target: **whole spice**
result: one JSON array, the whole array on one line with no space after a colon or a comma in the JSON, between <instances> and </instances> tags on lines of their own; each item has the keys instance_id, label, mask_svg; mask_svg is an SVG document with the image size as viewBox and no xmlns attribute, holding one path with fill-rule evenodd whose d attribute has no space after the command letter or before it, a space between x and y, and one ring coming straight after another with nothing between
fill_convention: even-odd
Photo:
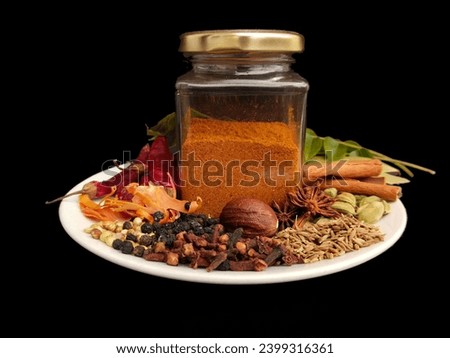
<instances>
[{"instance_id":1,"label":"whole spice","mask_svg":"<svg viewBox=\"0 0 450 358\"><path fill-rule=\"evenodd\" d=\"M148 184L150 180L152 183L166 187L170 187L172 185L169 178L170 174L173 174L172 155L169 149L166 137L158 136L151 145L147 144L142 147L137 158L131 161L130 165L123 169L117 174L110 178L101 182L97 181L93 181L85 184L81 190L69 194L46 202L46 204L50 204L62 200L67 197L80 194L87 195L89 199L93 199L102 198L108 195L116 194L119 199L131 200L131 196L125 188L129 183L140 182L143 184Z\"/></svg>"},{"instance_id":2,"label":"whole spice","mask_svg":"<svg viewBox=\"0 0 450 358\"><path fill-rule=\"evenodd\" d=\"M296 255L305 263L309 263L319 261L325 259L330 259L361 248L369 246L384 240L384 236L380 230L379 227L362 222L351 216L345 215L341 215L334 219L319 220L318 223L306 222L302 228L291 228L278 232L276 236L292 253Z\"/></svg>"},{"instance_id":3,"label":"whole spice","mask_svg":"<svg viewBox=\"0 0 450 358\"><path fill-rule=\"evenodd\" d=\"M84 185L82 189L78 191L70 193L64 196L46 202L46 204L51 204L73 195L80 195L78 194L86 195L91 199L101 198L105 196L114 194L115 192L120 193L122 192L122 188L132 182L137 180L139 176L145 172L145 167L144 163L147 159L148 154L150 151L150 147L147 143L141 150L137 158L131 162L129 166L122 170L117 174L110 178L101 182L97 181L92 181Z\"/></svg>"},{"instance_id":4,"label":"whole spice","mask_svg":"<svg viewBox=\"0 0 450 358\"><path fill-rule=\"evenodd\" d=\"M331 179L327 178L323 180L319 180L312 185L319 185L322 189L329 188L335 188L341 191L349 192L355 194L369 195L374 195L388 201L394 201L401 197L402 193L402 188L399 186L366 182L354 179Z\"/></svg>"},{"instance_id":5,"label":"whole spice","mask_svg":"<svg viewBox=\"0 0 450 358\"><path fill-rule=\"evenodd\" d=\"M158 136L153 142L151 146L147 157L144 163L145 163L147 167L147 171L148 175L143 177L155 184L164 186L165 187L171 187L171 182L170 177L174 177L173 156L169 148L168 140L166 136Z\"/></svg>"},{"instance_id":6,"label":"whole spice","mask_svg":"<svg viewBox=\"0 0 450 358\"><path fill-rule=\"evenodd\" d=\"M337 190L333 188L335 202L330 206L335 210L341 213L348 215L356 216L358 219L367 223L374 224L390 211L390 204L379 197L375 196L354 195L351 193L345 192L337 193ZM326 189L325 192L329 195L331 189Z\"/></svg>"},{"instance_id":7,"label":"whole spice","mask_svg":"<svg viewBox=\"0 0 450 358\"><path fill-rule=\"evenodd\" d=\"M340 214L332 208L335 199L326 194L319 186L297 186L294 191L288 193L289 200L292 205L303 210L303 213L296 222L296 226L301 226L306 221L319 215L326 217L335 217Z\"/></svg>"},{"instance_id":8,"label":"whole spice","mask_svg":"<svg viewBox=\"0 0 450 358\"><path fill-rule=\"evenodd\" d=\"M276 233L278 226L278 219L275 213L271 207L262 201L254 198L238 198L230 201L225 205L220 215L220 222L229 230L233 230L242 227L244 236L248 237L263 236L270 236Z\"/></svg>"},{"instance_id":9,"label":"whole spice","mask_svg":"<svg viewBox=\"0 0 450 358\"><path fill-rule=\"evenodd\" d=\"M114 197L106 197L98 203L94 202L85 194L80 195L79 202L81 211L86 217L100 221L111 220L119 220L128 219L134 217L133 221L145 219L154 225L158 223L171 222L177 219L181 212L195 212L200 206L202 201L200 197L195 201L190 202L189 210L186 210L186 202L176 198L176 190L171 190L171 194L162 186L149 183L149 185L143 186L136 183L131 183L124 188L131 197L131 200L124 200Z\"/></svg>"},{"instance_id":10,"label":"whole spice","mask_svg":"<svg viewBox=\"0 0 450 358\"><path fill-rule=\"evenodd\" d=\"M358 219L367 223L371 224L375 223L381 219L385 212L385 205L380 201L373 201L373 202L366 204L359 209L358 212L358 216L357 214Z\"/></svg>"},{"instance_id":11,"label":"whole spice","mask_svg":"<svg viewBox=\"0 0 450 358\"><path fill-rule=\"evenodd\" d=\"M321 162L312 160L309 164L304 166L304 174L307 179L312 180L322 177L329 176L334 176L346 178L356 178L377 176L381 174L382 170L382 162L378 159L359 159L357 160L343 159L339 161L329 162Z\"/></svg>"},{"instance_id":12,"label":"whole spice","mask_svg":"<svg viewBox=\"0 0 450 358\"><path fill-rule=\"evenodd\" d=\"M355 215L356 213L354 206L353 207L350 203L341 201L336 201L332 206L333 209L341 213L351 215Z\"/></svg>"},{"instance_id":13,"label":"whole spice","mask_svg":"<svg viewBox=\"0 0 450 358\"><path fill-rule=\"evenodd\" d=\"M273 202L272 206L275 213L278 219L279 223L278 231L279 230L284 230L284 229L293 225L295 221L295 219L297 215L297 209L293 208L290 204L288 200L285 200L283 205L281 206L277 202Z\"/></svg>"},{"instance_id":14,"label":"whole spice","mask_svg":"<svg viewBox=\"0 0 450 358\"><path fill-rule=\"evenodd\" d=\"M304 161L306 163L318 155L323 155L327 161L334 161L342 159L348 156L355 156L371 158L394 164L401 169L411 177L414 175L409 168L425 171L431 174L435 174L435 171L419 165L392 158L379 152L366 148L356 142L351 140L343 141L328 136L324 137L318 136L312 129L308 128L306 130L305 140Z\"/></svg>"},{"instance_id":15,"label":"whole spice","mask_svg":"<svg viewBox=\"0 0 450 358\"><path fill-rule=\"evenodd\" d=\"M132 227L113 232L109 229L124 228L124 222L98 222L85 229L93 238L97 237L97 232L101 231L100 239L113 248L124 253L143 258L149 261L165 262L166 264L174 266L184 264L195 269L204 267L208 271L216 270L253 271L261 271L272 265L289 265L293 263L300 263L300 259L295 260L290 256L294 255L277 239L261 236L250 238L243 236L243 229L239 228L227 233L222 225L215 220L203 214L195 215L183 214L173 223L154 224L150 227L144 222L137 222ZM197 235L193 232L201 226L204 230L204 234ZM147 233L141 232L145 224Z\"/></svg>"}]
</instances>

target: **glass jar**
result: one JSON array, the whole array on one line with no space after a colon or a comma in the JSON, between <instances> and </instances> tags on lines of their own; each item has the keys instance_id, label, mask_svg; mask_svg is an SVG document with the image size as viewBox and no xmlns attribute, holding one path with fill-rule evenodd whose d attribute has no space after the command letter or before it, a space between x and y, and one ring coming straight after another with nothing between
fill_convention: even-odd
<instances>
[{"instance_id":1,"label":"glass jar","mask_svg":"<svg viewBox=\"0 0 450 358\"><path fill-rule=\"evenodd\" d=\"M192 32L181 35L180 51L191 61L192 69L177 79L176 90L179 148L179 173L181 198L194 201L198 196L202 198L202 212L217 218L226 203L233 198L244 197L259 199L270 205L274 201L281 203L285 200L286 192L300 182L301 176L305 122L306 99L309 86L306 80L290 68L295 61L291 55L304 50L304 39L299 33L276 30L220 30Z\"/></svg>"}]
</instances>

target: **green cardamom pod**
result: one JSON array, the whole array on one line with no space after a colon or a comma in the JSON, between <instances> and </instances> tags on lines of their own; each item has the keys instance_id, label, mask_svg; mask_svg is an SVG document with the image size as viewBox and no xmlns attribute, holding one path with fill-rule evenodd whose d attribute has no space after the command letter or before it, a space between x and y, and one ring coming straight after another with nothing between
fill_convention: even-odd
<instances>
[{"instance_id":1,"label":"green cardamom pod","mask_svg":"<svg viewBox=\"0 0 450 358\"><path fill-rule=\"evenodd\" d=\"M380 201L374 201L359 208L357 216L359 220L363 221L369 224L373 224L380 220L381 218L384 214L385 208L382 202Z\"/></svg>"},{"instance_id":2,"label":"green cardamom pod","mask_svg":"<svg viewBox=\"0 0 450 358\"><path fill-rule=\"evenodd\" d=\"M339 212L350 215L354 215L356 214L355 209L353 205L347 202L341 201L337 201L331 205L331 209L332 208Z\"/></svg>"},{"instance_id":3,"label":"green cardamom pod","mask_svg":"<svg viewBox=\"0 0 450 358\"><path fill-rule=\"evenodd\" d=\"M343 192L338 195L337 194L336 200L341 202L345 202L348 203L354 207L356 206L356 199L354 195L350 193L346 192Z\"/></svg>"},{"instance_id":4,"label":"green cardamom pod","mask_svg":"<svg viewBox=\"0 0 450 358\"><path fill-rule=\"evenodd\" d=\"M385 215L391 212L391 206L387 201L383 200L382 201L382 202L384 206L384 215Z\"/></svg>"},{"instance_id":5,"label":"green cardamom pod","mask_svg":"<svg viewBox=\"0 0 450 358\"><path fill-rule=\"evenodd\" d=\"M329 196L333 198L335 198L337 196L337 192L338 192L336 188L328 188L324 190L324 193Z\"/></svg>"},{"instance_id":6,"label":"green cardamom pod","mask_svg":"<svg viewBox=\"0 0 450 358\"><path fill-rule=\"evenodd\" d=\"M382 199L377 196L373 195L371 196L367 196L362 199L361 200L359 204L361 206L363 206L372 202L378 201L382 201L380 200Z\"/></svg>"}]
</instances>

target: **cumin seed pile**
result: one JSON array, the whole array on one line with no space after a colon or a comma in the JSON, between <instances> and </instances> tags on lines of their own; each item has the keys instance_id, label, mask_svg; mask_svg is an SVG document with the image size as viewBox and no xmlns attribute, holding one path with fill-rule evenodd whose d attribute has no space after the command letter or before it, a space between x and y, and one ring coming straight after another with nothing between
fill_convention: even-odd
<instances>
[{"instance_id":1,"label":"cumin seed pile","mask_svg":"<svg viewBox=\"0 0 450 358\"><path fill-rule=\"evenodd\" d=\"M384 240L384 235L380 230L378 226L367 224L351 216L346 215L342 215L335 219L323 220L316 223L306 222L300 230L290 227L280 232L275 236L293 253L301 258L305 264L319 261L325 259L330 259L361 248L366 247Z\"/></svg>"}]
</instances>

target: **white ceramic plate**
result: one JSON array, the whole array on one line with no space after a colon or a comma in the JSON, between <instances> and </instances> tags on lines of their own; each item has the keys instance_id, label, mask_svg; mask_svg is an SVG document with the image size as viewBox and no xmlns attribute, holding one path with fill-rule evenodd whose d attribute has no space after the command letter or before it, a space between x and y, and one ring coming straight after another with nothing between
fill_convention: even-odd
<instances>
[{"instance_id":1,"label":"white ceramic plate","mask_svg":"<svg viewBox=\"0 0 450 358\"><path fill-rule=\"evenodd\" d=\"M257 284L276 283L300 280L323 276L355 267L379 255L391 247L401 236L406 226L407 220L407 214L404 206L400 200L391 204L392 209L391 213L380 220L379 225L385 236L384 241L330 260L323 260L316 263L271 267L261 272L247 272L217 271L207 272L203 269L193 269L187 266L170 266L163 263L146 261L145 259L124 254L108 246L102 242L94 239L83 230L91 225L92 221L84 217L79 208L78 201L78 196L73 196L62 201L59 211L60 220L67 233L81 246L95 254L107 260L127 268L160 277L179 280L215 284ZM101 172L76 185L70 192L80 190L85 183L94 180L101 181L111 176Z\"/></svg>"}]
</instances>

